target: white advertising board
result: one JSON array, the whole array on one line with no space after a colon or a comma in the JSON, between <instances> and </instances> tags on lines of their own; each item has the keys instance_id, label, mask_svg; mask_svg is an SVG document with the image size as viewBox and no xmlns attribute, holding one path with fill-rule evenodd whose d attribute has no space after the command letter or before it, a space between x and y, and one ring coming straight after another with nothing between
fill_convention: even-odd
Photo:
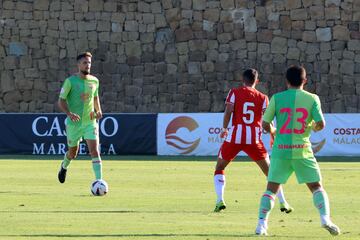
<instances>
[{"instance_id":1,"label":"white advertising board","mask_svg":"<svg viewBox=\"0 0 360 240\"><path fill-rule=\"evenodd\" d=\"M223 141L219 135L222 127L223 113L183 113L179 114L158 114L157 139L157 147L158 155L185 155L208 156L216 156ZM269 146L269 134L263 134L263 140L266 146Z\"/></svg>"},{"instance_id":2,"label":"white advertising board","mask_svg":"<svg viewBox=\"0 0 360 240\"><path fill-rule=\"evenodd\" d=\"M175 114L159 114L157 124L157 151L158 155L184 155L207 156L216 156L223 141L219 136L220 130L222 126L223 117L223 113L179 113ZM311 142L316 156L360 156L360 114L325 114L326 128L318 133L312 133ZM269 143L270 139L268 134L263 133L262 138L265 145L270 153ZM240 155L244 155L242 152Z\"/></svg>"},{"instance_id":3,"label":"white advertising board","mask_svg":"<svg viewBox=\"0 0 360 240\"><path fill-rule=\"evenodd\" d=\"M313 146L314 151L316 156L360 156L360 114L325 114L326 126L322 131L316 133L312 133L311 141Z\"/></svg>"}]
</instances>

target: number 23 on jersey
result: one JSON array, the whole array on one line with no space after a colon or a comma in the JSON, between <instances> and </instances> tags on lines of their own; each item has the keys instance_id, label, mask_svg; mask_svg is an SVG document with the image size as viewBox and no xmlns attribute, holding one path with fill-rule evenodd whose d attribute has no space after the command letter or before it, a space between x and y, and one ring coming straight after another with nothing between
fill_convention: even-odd
<instances>
[{"instance_id":1,"label":"number 23 on jersey","mask_svg":"<svg viewBox=\"0 0 360 240\"><path fill-rule=\"evenodd\" d=\"M280 134L293 134L291 133L298 134L302 134L305 132L306 126L306 121L309 114L308 113L307 109L303 108L297 108L296 107L295 112L300 114L300 116L295 120L301 124L301 128L289 128L289 125L290 123L293 119L293 109L289 108L281 108L280 111L281 114L286 114L286 120L282 127L281 125L280 132Z\"/></svg>"}]
</instances>

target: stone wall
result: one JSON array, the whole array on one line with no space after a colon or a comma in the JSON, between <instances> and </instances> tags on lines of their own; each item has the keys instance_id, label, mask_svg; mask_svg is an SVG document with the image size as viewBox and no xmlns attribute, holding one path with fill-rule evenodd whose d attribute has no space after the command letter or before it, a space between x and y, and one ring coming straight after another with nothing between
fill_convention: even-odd
<instances>
[{"instance_id":1,"label":"stone wall","mask_svg":"<svg viewBox=\"0 0 360 240\"><path fill-rule=\"evenodd\" d=\"M92 72L101 80L101 101L105 112L217 112L223 110L225 97L230 88L239 85L241 73L245 68L254 67L260 71L261 82L259 89L270 95L284 89L284 70L291 64L304 64L310 79L307 89L321 96L324 112L360 112L360 34L359 30L360 8L359 0L198 0L145 0L141 1L127 0L33 0L1 0L0 7L0 111L11 112L50 112L57 111L55 103L63 80L70 74L76 71L75 58L80 51L90 50L94 55Z\"/></svg>"}]
</instances>

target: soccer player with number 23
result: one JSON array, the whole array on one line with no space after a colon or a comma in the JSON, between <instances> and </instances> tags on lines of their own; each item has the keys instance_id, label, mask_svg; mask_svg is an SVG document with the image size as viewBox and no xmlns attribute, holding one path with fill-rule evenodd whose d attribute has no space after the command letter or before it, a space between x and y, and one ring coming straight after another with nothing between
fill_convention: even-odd
<instances>
[{"instance_id":1,"label":"soccer player with number 23","mask_svg":"<svg viewBox=\"0 0 360 240\"><path fill-rule=\"evenodd\" d=\"M340 229L330 220L330 208L327 194L322 186L320 170L311 147L310 136L311 130L316 131L322 130L325 126L325 121L321 109L320 101L318 96L303 90L303 86L307 82L305 68L297 66L292 66L287 70L286 75L288 90L275 94L271 99L263 118L263 128L267 131L276 136L272 150L272 157L269 171L267 188L260 201L259 216L258 224L255 232L259 235L267 235L268 221L269 215L274 205L275 194L277 193L281 184L285 184L293 172L295 172L298 183L306 183L313 196L313 202L315 206L319 211L322 227L329 231L331 235L340 235ZM275 129L270 123L276 118L277 128Z\"/></svg>"}]
</instances>

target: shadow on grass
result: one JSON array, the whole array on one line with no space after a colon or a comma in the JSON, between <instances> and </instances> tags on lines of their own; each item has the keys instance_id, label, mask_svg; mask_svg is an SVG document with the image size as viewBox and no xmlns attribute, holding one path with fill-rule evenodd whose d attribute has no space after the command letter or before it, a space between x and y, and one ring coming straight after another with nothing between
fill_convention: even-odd
<instances>
[{"instance_id":1,"label":"shadow on grass","mask_svg":"<svg viewBox=\"0 0 360 240\"><path fill-rule=\"evenodd\" d=\"M40 238L47 237L60 238L58 237L67 238L96 238L109 237L118 238L141 237L150 237L148 238L155 237L163 238L176 237L212 237L214 238L219 237L228 238L226 237L233 238L258 238L259 236L252 234L210 234L212 233L206 234L201 233L197 234L178 234L166 233L162 234L158 233L150 233L148 234L34 234L12 235L0 235L0 237L12 237L17 238L17 237ZM270 235L266 238L272 238L276 239L283 238L287 238L290 236L280 236L274 235L272 236ZM299 239L304 237L298 236L291 236L292 239Z\"/></svg>"},{"instance_id":2,"label":"shadow on grass","mask_svg":"<svg viewBox=\"0 0 360 240\"><path fill-rule=\"evenodd\" d=\"M111 156L106 155L102 156L102 160L117 161L194 161L211 162L215 162L217 158L216 156L168 156L146 155L113 155ZM59 161L63 159L63 155L0 155L0 160L46 160ZM360 157L331 156L332 157L318 157L316 158L318 162L360 162ZM243 162L250 162L252 161L249 157L245 156L236 157L236 161ZM86 155L82 155L75 160L90 160L90 157Z\"/></svg>"},{"instance_id":3,"label":"shadow on grass","mask_svg":"<svg viewBox=\"0 0 360 240\"><path fill-rule=\"evenodd\" d=\"M0 211L0 213L37 213L35 214L44 213L83 213L100 214L115 213L113 214L126 213L137 213L137 211L127 210L119 210L111 211L87 210L63 210L65 211L59 210L42 211L30 210L17 210L13 211Z\"/></svg>"},{"instance_id":4,"label":"shadow on grass","mask_svg":"<svg viewBox=\"0 0 360 240\"><path fill-rule=\"evenodd\" d=\"M194 214L192 213L201 214L212 214L216 215L217 213L210 212L206 211L145 211L125 210L46 210L48 211L40 210L12 210L14 211L8 210L0 210L0 213L28 213L41 214L62 213L69 213L71 214L76 213L80 214L84 213L95 214L112 214L141 213L139 214L148 213L165 214L176 213L176 214L180 213L184 214L185 213Z\"/></svg>"},{"instance_id":5,"label":"shadow on grass","mask_svg":"<svg viewBox=\"0 0 360 240\"><path fill-rule=\"evenodd\" d=\"M103 155L102 158L103 160L118 161L124 160L127 161L216 161L217 157L215 156L168 156L146 155ZM0 155L0 160L54 160L54 161L63 159L63 155ZM79 155L76 160L91 160L89 155ZM239 157L238 159L242 161L250 161L249 157Z\"/></svg>"}]
</instances>

